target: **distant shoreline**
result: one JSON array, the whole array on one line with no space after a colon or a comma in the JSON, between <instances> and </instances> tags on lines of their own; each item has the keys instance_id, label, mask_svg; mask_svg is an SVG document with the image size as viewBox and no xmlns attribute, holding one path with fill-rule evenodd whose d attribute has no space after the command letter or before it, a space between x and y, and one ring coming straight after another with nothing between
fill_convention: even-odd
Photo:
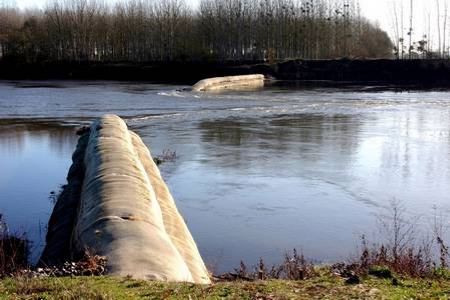
<instances>
[{"instance_id":1,"label":"distant shoreline","mask_svg":"<svg viewBox=\"0 0 450 300\"><path fill-rule=\"evenodd\" d=\"M404 84L443 87L450 87L450 60L391 60L387 59L365 60L357 60L342 59L338 60L292 60L271 64L263 62L231 62L217 63L199 62L143 63L121 62L100 63L92 62L55 62L25 63L0 60L0 80L114 80L137 81L150 81L164 83L173 83L191 85L202 79L211 77L260 73L275 79L311 82L316 81L331 81L341 83L350 82L354 84Z\"/></svg>"}]
</instances>

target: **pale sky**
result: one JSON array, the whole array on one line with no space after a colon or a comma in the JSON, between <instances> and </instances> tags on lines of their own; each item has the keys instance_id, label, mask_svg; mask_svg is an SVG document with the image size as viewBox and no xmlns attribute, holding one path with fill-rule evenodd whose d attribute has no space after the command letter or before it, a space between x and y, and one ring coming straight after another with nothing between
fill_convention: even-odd
<instances>
[{"instance_id":1,"label":"pale sky","mask_svg":"<svg viewBox=\"0 0 450 300\"><path fill-rule=\"evenodd\" d=\"M399 10L400 5L403 1L404 13L404 32L407 32L409 27L408 17L409 13L409 6L410 0L359 0L361 6L362 14L374 22L376 22L394 38L393 33L393 2L397 6L397 10ZM424 33L430 32L425 24L424 17L427 12L431 13L432 27L436 27L436 14L435 9L430 7L431 0L413 0L415 8L414 12L415 20L413 38L418 41ZM43 7L48 0L15 0L16 4L21 8L30 8ZM198 4L199 0L186 0L187 3L195 6ZM108 2L125 1L127 0L106 0ZM431 30L432 35L438 35ZM436 36L430 38L436 40ZM441 1L448 1L446 0L438 0Z\"/></svg>"}]
</instances>

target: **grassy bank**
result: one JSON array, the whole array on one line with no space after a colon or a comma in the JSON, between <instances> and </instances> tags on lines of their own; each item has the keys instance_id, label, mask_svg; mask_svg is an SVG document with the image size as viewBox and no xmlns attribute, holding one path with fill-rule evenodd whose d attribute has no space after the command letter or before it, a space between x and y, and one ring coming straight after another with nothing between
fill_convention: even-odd
<instances>
[{"instance_id":1,"label":"grassy bank","mask_svg":"<svg viewBox=\"0 0 450 300\"><path fill-rule=\"evenodd\" d=\"M32 279L20 277L7 278L0 281L0 299L135 299L139 298L154 299L450 299L450 279L411 279L399 278L395 285L392 279L383 279L372 276L363 277L360 284L349 285L341 277L334 275L327 268L320 268L317 276L311 279L300 281L276 280L247 282L243 281L221 282L208 286L202 286L198 285L139 281L124 278L102 277L84 277L36 278Z\"/></svg>"}]
</instances>

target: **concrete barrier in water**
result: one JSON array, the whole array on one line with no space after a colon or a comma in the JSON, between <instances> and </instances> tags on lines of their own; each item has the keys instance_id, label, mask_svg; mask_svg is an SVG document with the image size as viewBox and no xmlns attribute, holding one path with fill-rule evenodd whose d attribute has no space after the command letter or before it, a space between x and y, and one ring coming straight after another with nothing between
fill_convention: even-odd
<instances>
[{"instance_id":1,"label":"concrete barrier in water","mask_svg":"<svg viewBox=\"0 0 450 300\"><path fill-rule=\"evenodd\" d=\"M235 76L219 77L204 79L195 84L192 88L193 91L215 91L227 89L239 89L260 88L264 87L264 75L260 74L254 74L252 75L245 75Z\"/></svg>"},{"instance_id":2,"label":"concrete barrier in water","mask_svg":"<svg viewBox=\"0 0 450 300\"><path fill-rule=\"evenodd\" d=\"M46 247L41 258L42 263L49 264L58 260L67 259L68 251L72 255L88 249L107 258L108 274L123 276L131 275L135 278L158 280L190 282L205 284L210 283L209 275L195 243L183 219L177 209L174 201L148 149L139 136L128 129L124 121L115 115L106 115L91 125L90 131L81 137L73 158L74 163L69 172L67 189L74 193L63 191L50 218Z\"/></svg>"}]
</instances>

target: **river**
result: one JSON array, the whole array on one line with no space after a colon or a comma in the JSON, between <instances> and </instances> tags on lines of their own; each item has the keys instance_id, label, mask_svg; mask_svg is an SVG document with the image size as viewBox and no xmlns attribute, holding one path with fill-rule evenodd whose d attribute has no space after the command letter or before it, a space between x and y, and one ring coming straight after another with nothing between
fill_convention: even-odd
<instances>
[{"instance_id":1,"label":"river","mask_svg":"<svg viewBox=\"0 0 450 300\"><path fill-rule=\"evenodd\" d=\"M345 259L354 253L361 235L374 236L378 233L378 216L386 214L393 199L402 202L409 220L416 221L421 229L429 228L434 206L443 214L449 214L450 152L450 91L407 91L390 88L348 87L344 88L324 87L272 86L259 91L233 92L207 94L179 91L186 86L161 85L148 83L52 81L2 81L0 86L0 210L13 232L26 232L33 243L32 252L35 260L43 246L46 226L53 205L51 191L58 191L65 180L77 139L75 129L106 113L115 113L124 118L131 129L139 134L155 156L167 149L176 152L177 160L161 165L161 171L209 267L217 272L226 271L238 266L241 259L253 265L261 256L269 262L277 262L287 250L296 248L315 261L328 262Z\"/></svg>"}]
</instances>

